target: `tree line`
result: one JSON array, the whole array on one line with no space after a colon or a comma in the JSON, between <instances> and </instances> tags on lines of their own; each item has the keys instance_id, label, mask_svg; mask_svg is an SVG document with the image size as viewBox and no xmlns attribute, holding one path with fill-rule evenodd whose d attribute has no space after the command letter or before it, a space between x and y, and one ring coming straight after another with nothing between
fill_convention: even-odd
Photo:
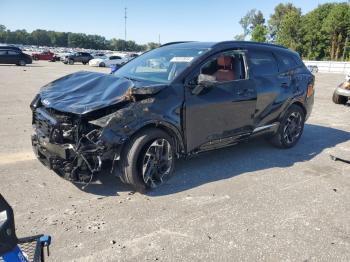
<instances>
[{"instance_id":1,"label":"tree line","mask_svg":"<svg viewBox=\"0 0 350 262\"><path fill-rule=\"evenodd\" d=\"M115 38L108 40L104 37L99 35L90 35L82 33L60 32L43 30L39 29L35 30L30 33L25 30L18 30L12 31L8 29L3 25L0 25L0 43L13 44L35 45L40 46L58 47L81 48L102 50L135 51L133 52L143 51L156 48L160 44L152 42L144 45L137 44L135 41L126 41L122 39L115 39Z\"/></svg>"},{"instance_id":2,"label":"tree line","mask_svg":"<svg viewBox=\"0 0 350 262\"><path fill-rule=\"evenodd\" d=\"M290 3L285 4L281 3L277 5L267 21L262 12L255 9L250 10L239 22L243 29L243 33L235 36L235 40L243 40L250 39L254 41L280 44L296 51L305 59L316 60L346 60L350 61L350 1L347 3L328 3L320 5L313 10L303 15L301 9ZM127 41L115 38L108 40L104 37L99 35L89 35L81 33L61 32L43 30L39 29L35 30L30 33L25 30L17 30L13 31L6 29L5 25L0 25L0 43L15 44L22 44L43 46L79 48L109 50L142 51L152 49L158 47L158 44L152 42L145 45L140 45L133 41Z\"/></svg>"},{"instance_id":3,"label":"tree line","mask_svg":"<svg viewBox=\"0 0 350 262\"><path fill-rule=\"evenodd\" d=\"M267 21L264 17L261 11L254 9L249 11L239 22L243 29L243 33L234 37L238 40L245 40L250 36L250 40L261 42L268 42L282 45L297 51L304 59L317 60L337 60L350 61L350 2L345 3L328 3L320 5L316 8L306 14L302 14L301 9L290 3L284 4L278 4Z\"/></svg>"}]
</instances>

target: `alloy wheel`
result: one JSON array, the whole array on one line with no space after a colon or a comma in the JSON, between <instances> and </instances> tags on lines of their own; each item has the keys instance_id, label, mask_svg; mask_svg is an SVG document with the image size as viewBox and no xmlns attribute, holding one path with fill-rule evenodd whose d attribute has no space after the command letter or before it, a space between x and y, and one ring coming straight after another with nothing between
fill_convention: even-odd
<instances>
[{"instance_id":1,"label":"alloy wheel","mask_svg":"<svg viewBox=\"0 0 350 262\"><path fill-rule=\"evenodd\" d=\"M169 174L172 168L173 162L173 158L172 149L170 143L165 139L161 138L154 141L149 145L143 158L142 165L142 177L144 182L147 186L151 188L155 188L163 183L163 179Z\"/></svg>"},{"instance_id":2,"label":"alloy wheel","mask_svg":"<svg viewBox=\"0 0 350 262\"><path fill-rule=\"evenodd\" d=\"M285 141L287 144L291 144L295 142L300 136L302 131L303 125L303 118L300 112L292 112L288 118L285 124L283 131L283 137Z\"/></svg>"}]
</instances>

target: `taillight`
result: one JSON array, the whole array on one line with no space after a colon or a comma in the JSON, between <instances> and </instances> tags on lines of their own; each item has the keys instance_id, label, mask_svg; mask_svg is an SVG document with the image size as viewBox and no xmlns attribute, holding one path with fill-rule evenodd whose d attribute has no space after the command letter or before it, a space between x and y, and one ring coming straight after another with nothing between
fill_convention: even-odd
<instances>
[{"instance_id":1,"label":"taillight","mask_svg":"<svg viewBox=\"0 0 350 262\"><path fill-rule=\"evenodd\" d=\"M310 83L308 86L307 91L307 97L309 97L313 95L314 93L314 83Z\"/></svg>"}]
</instances>

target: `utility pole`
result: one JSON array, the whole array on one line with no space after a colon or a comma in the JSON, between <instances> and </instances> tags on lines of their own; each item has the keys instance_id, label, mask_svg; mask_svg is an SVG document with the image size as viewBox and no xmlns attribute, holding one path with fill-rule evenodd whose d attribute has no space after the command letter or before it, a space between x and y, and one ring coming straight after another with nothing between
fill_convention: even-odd
<instances>
[{"instance_id":1,"label":"utility pole","mask_svg":"<svg viewBox=\"0 0 350 262\"><path fill-rule=\"evenodd\" d=\"M124 41L125 39L125 44L124 48L126 52L127 46L127 42L126 44L127 38L127 7L125 7L125 12L124 16L125 22L125 33L124 31L125 35L124 34L125 38Z\"/></svg>"}]
</instances>

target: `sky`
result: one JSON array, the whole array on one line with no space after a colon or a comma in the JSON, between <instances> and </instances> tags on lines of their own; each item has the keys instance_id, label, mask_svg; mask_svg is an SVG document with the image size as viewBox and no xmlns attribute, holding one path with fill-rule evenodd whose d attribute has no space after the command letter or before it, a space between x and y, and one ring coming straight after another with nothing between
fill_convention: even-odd
<instances>
[{"instance_id":1,"label":"sky","mask_svg":"<svg viewBox=\"0 0 350 262\"><path fill-rule=\"evenodd\" d=\"M266 19L273 13L274 7L279 3L291 2L296 6L301 8L303 13L307 13L319 5L328 2L340 2L342 1L310 0L295 0L291 1L275 0L176 0L169 1L161 0L60 0L0 0L0 24L5 25L9 30L24 29L30 32L36 29L42 29L69 32L76 32L90 34L104 35L107 39L116 38L124 39L124 8L127 7L127 40L133 40L140 44L151 42L158 42L159 34L161 43L192 40L201 41L211 41L232 40L233 36L243 32L238 20L250 10L254 8L262 11Z\"/></svg>"}]
</instances>

